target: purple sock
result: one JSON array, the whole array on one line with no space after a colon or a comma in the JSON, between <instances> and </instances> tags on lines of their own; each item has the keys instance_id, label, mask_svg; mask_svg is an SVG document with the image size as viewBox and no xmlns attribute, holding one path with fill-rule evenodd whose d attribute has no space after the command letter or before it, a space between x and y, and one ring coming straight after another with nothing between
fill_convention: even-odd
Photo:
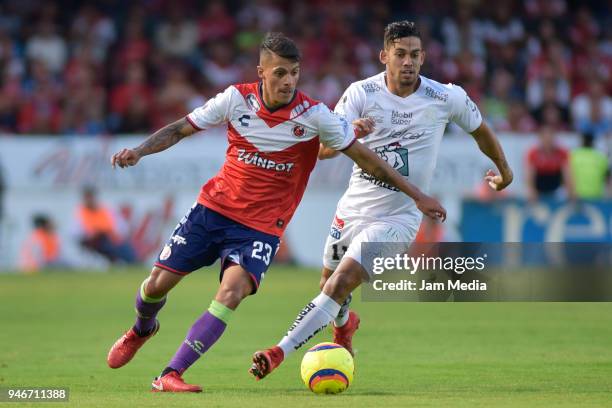
<instances>
[{"instance_id":1,"label":"purple sock","mask_svg":"<svg viewBox=\"0 0 612 408\"><path fill-rule=\"evenodd\" d=\"M168 367L176 370L181 374L188 368L218 340L226 328L226 323L213 315L208 310L196 321L189 331L185 339L168 365Z\"/></svg>"},{"instance_id":2,"label":"purple sock","mask_svg":"<svg viewBox=\"0 0 612 408\"><path fill-rule=\"evenodd\" d=\"M146 335L154 330L156 323L156 315L166 302L166 297L159 299L148 297L144 292L145 281L141 286L137 294L135 308L136 306L137 315L136 322L133 329L140 335Z\"/></svg>"}]
</instances>

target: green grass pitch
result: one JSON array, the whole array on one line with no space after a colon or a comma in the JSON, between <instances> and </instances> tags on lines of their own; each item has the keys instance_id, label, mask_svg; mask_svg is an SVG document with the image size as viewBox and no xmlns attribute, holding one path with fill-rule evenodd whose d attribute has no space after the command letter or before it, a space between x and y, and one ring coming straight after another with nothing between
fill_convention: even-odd
<instances>
[{"instance_id":1,"label":"green grass pitch","mask_svg":"<svg viewBox=\"0 0 612 408\"><path fill-rule=\"evenodd\" d=\"M612 303L362 303L357 295L353 305L362 317L362 325L354 341L357 351L355 381L344 394L318 396L309 392L299 379L299 364L303 351L296 353L268 378L257 383L247 373L252 351L275 344L304 304L318 293L318 274L315 270L273 266L267 275L259 294L246 300L234 315L226 332L219 342L185 374L186 381L203 385L203 394L182 395L150 393L150 381L168 362L194 320L206 309L217 286L218 269L201 270L188 277L170 294L168 303L160 315L161 332L144 347L130 364L118 370L107 369L105 358L109 347L134 321L133 301L136 289L147 273L146 268L135 270L117 270L110 273L51 273L32 276L0 275L0 386L50 386L70 388L70 403L53 403L52 407L303 407L562 407L595 407L612 406ZM332 339L327 330L311 340L310 345ZM41 405L20 403L11 406L20 407Z\"/></svg>"}]
</instances>

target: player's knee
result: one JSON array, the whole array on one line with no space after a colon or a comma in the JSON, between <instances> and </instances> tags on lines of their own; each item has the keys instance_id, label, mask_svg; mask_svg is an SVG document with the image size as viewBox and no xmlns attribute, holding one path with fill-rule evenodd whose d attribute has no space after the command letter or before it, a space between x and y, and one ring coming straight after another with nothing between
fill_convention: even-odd
<instances>
[{"instance_id":1,"label":"player's knee","mask_svg":"<svg viewBox=\"0 0 612 408\"><path fill-rule=\"evenodd\" d=\"M240 287L224 287L219 290L215 299L219 302L223 304L231 309L237 308L241 301L251 293L252 288Z\"/></svg>"},{"instance_id":2,"label":"player's knee","mask_svg":"<svg viewBox=\"0 0 612 408\"><path fill-rule=\"evenodd\" d=\"M325 268L322 271L321 277L320 280L320 289L322 290L330 276L333 274L333 271L329 269Z\"/></svg>"},{"instance_id":3,"label":"player's knee","mask_svg":"<svg viewBox=\"0 0 612 408\"><path fill-rule=\"evenodd\" d=\"M150 275L145 286L145 291L144 289L146 295L155 298L159 298L165 296L169 290L164 283L163 277L164 271L163 269L156 267L155 266L152 270Z\"/></svg>"},{"instance_id":4,"label":"player's knee","mask_svg":"<svg viewBox=\"0 0 612 408\"><path fill-rule=\"evenodd\" d=\"M324 292L338 302L341 303L348 297L353 290L361 284L362 280L359 271L347 270L342 270L340 271L336 271L327 281L323 289Z\"/></svg>"}]
</instances>

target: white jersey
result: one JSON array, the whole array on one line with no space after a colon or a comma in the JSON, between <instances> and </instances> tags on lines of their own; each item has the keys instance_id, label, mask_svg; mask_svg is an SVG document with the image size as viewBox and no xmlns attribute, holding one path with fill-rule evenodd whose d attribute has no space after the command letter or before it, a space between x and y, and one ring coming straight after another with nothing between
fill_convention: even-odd
<instances>
[{"instance_id":1,"label":"white jersey","mask_svg":"<svg viewBox=\"0 0 612 408\"><path fill-rule=\"evenodd\" d=\"M420 75L421 83L414 93L406 97L397 96L387 89L384 72L372 77L351 84L338 103L335 109L336 113L344 115L349 123L358 118L369 117L375 121L375 130L367 136L359 140L385 160L409 181L423 191L428 191L436 164L440 142L448 122L453 121L469 134L478 128L482 122L482 117L477 107L461 87L452 84L444 85ZM405 225L419 225L422 216L414 201L393 187L375 178L355 165L351 177L348 188L338 204L338 214L346 216L361 216L368 219L381 219L397 221Z\"/></svg>"}]
</instances>

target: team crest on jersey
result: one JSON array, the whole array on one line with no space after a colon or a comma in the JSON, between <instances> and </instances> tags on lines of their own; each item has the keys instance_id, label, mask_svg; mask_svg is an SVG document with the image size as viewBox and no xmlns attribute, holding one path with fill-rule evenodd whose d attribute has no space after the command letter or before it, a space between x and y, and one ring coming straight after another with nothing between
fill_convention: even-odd
<instances>
[{"instance_id":1,"label":"team crest on jersey","mask_svg":"<svg viewBox=\"0 0 612 408\"><path fill-rule=\"evenodd\" d=\"M300 125L297 125L293 127L293 132L294 136L299 137L303 137L305 133L305 131L304 127Z\"/></svg>"},{"instance_id":2,"label":"team crest on jersey","mask_svg":"<svg viewBox=\"0 0 612 408\"><path fill-rule=\"evenodd\" d=\"M335 239L340 239L344 225L344 221L341 219L336 215L334 217L330 232L330 236Z\"/></svg>"},{"instance_id":3,"label":"team crest on jersey","mask_svg":"<svg viewBox=\"0 0 612 408\"><path fill-rule=\"evenodd\" d=\"M248 106L251 111L257 112L259 111L261 106L260 105L258 101L256 96L251 93L246 96L246 101Z\"/></svg>"},{"instance_id":4,"label":"team crest on jersey","mask_svg":"<svg viewBox=\"0 0 612 408\"><path fill-rule=\"evenodd\" d=\"M172 252L171 247L170 245L165 245L159 257L160 260L166 260L170 257Z\"/></svg>"},{"instance_id":5,"label":"team crest on jersey","mask_svg":"<svg viewBox=\"0 0 612 408\"><path fill-rule=\"evenodd\" d=\"M394 143L374 149L375 154L376 153L392 167L403 176L409 176L408 155L408 150L399 143L395 141ZM359 177L375 185L397 192L399 189L385 182L362 170Z\"/></svg>"}]
</instances>

